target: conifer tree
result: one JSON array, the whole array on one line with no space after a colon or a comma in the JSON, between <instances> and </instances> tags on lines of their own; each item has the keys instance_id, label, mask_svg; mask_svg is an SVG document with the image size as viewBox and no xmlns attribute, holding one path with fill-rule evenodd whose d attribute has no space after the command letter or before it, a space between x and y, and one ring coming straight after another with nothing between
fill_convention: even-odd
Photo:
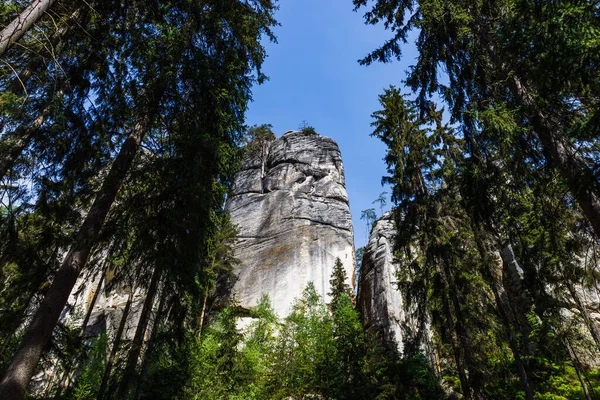
<instances>
[{"instance_id":1,"label":"conifer tree","mask_svg":"<svg viewBox=\"0 0 600 400\"><path fill-rule=\"evenodd\" d=\"M600 28L597 18L597 7L593 1L572 2L495 1L487 2L423 0L415 1L387 0L354 0L355 9L370 6L364 17L369 25L383 22L392 33L392 38L361 60L362 65L378 61L386 62L402 56L402 45L408 41L409 32L418 32L416 43L419 54L417 62L408 73L407 82L417 94L419 107L425 111L430 97L437 93L448 103L453 120L461 122L468 146L477 145L485 147L478 132L480 126L493 120L506 126L517 124L531 133L525 140L517 142L503 134L493 139L496 144L511 144L514 148L524 145L560 173L564 183L595 231L596 235L600 235L600 188L594 165L598 153L587 144L587 140L595 140L597 129L595 106L600 88L597 67L600 62L597 49L600 45L596 38ZM447 79L440 80L440 68L444 68Z\"/></svg>"},{"instance_id":2,"label":"conifer tree","mask_svg":"<svg viewBox=\"0 0 600 400\"><path fill-rule=\"evenodd\" d=\"M347 276L345 270L341 261L339 257L337 257L335 262L330 281L329 280L331 291L327 294L331 297L331 301L329 305L332 311L337 308L337 304L341 297L343 293L346 293L351 299L352 295L352 290L347 283Z\"/></svg>"},{"instance_id":3,"label":"conifer tree","mask_svg":"<svg viewBox=\"0 0 600 400\"><path fill-rule=\"evenodd\" d=\"M22 398L28 381L78 276L99 239L102 228L121 186L128 184L126 178L131 171L138 151L143 141L159 132L176 142L177 134L183 132L193 124L194 110L216 110L203 119L212 136L196 129L187 131L205 138L201 142L205 149L235 146L251 84L255 80L261 80L260 66L265 54L257 39L263 34L270 35L269 27L275 23L271 15L274 5L262 2L255 7L235 2L225 6L220 3L212 7L181 3L173 4L171 8L153 8L153 3L134 3L128 9L102 4L96 9L111 15L116 14L126 22L127 30L121 31L123 24L110 25L103 52L92 55L107 61L112 67L97 69L91 82L97 97L93 109L98 115L97 123L85 127L115 126L117 132L129 132L96 195L96 199L83 223L75 240L29 328L0 388L0 393L7 398ZM197 183L209 187L203 193L213 191L215 178L221 175L226 182L232 175L216 168L224 166L227 155L217 151L212 152L220 158ZM205 213L199 216L196 212L185 222L197 232L208 232ZM228 99L219 99L209 82L221 82L220 88L230 88ZM184 147L175 146L164 151L177 150L184 162L192 161L193 154L183 152ZM181 91L189 83L206 86L200 91ZM169 116L179 125L167 127L161 125L162 118ZM206 68L187 68L196 61L205 63ZM182 167L179 178L184 182L189 176ZM145 15L147 24L141 25L134 22ZM147 41L150 30L157 40ZM228 27L225 32L220 20L227 21ZM123 59L119 54L127 54L127 63L121 63ZM209 71L216 71L209 80L206 76ZM207 53L216 54L212 59L205 57ZM251 76L251 69L257 69L257 75ZM190 263L193 268L198 268L198 262ZM194 143L189 135L187 143ZM115 84L120 89L112 90ZM188 151L195 148L188 145Z\"/></svg>"}]
</instances>

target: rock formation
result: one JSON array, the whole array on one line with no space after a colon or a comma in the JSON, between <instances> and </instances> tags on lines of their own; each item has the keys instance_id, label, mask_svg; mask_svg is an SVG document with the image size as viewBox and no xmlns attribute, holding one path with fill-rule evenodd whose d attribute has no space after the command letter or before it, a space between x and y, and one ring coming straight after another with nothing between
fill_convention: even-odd
<instances>
[{"instance_id":1,"label":"rock formation","mask_svg":"<svg viewBox=\"0 0 600 400\"><path fill-rule=\"evenodd\" d=\"M275 310L280 317L288 315L294 299L299 297L308 283L313 282L319 294L328 302L329 280L336 258L340 258L346 270L349 284L354 266L353 231L348 198L345 186L343 164L339 148L334 140L306 131L289 131L281 137L256 148L249 152L235 181L233 193L226 204L232 220L239 227L239 240L236 246L236 257L242 261L234 272L239 277L233 288L233 295L242 307L253 307L265 293L269 296Z\"/></svg>"},{"instance_id":2,"label":"rock formation","mask_svg":"<svg viewBox=\"0 0 600 400\"><path fill-rule=\"evenodd\" d=\"M391 213L388 212L373 225L368 243L365 247L359 279L357 305L363 318L363 325L367 331L375 333L385 342L402 351L402 325L405 321L405 315L401 293L398 290L396 283L396 265L393 261L393 253L394 237L396 233L395 225Z\"/></svg>"},{"instance_id":3,"label":"rock formation","mask_svg":"<svg viewBox=\"0 0 600 400\"><path fill-rule=\"evenodd\" d=\"M396 277L398 265L394 263L393 250L396 227L391 213L385 213L373 226L368 243L365 247L359 279L358 289L357 306L362 316L365 329L375 334L387 345L401 354L403 350L403 341L406 332L416 333L419 325L404 311L402 293L398 290ZM498 298L505 310L512 310L510 317L521 326L527 326L526 315L532 305L524 286L524 272L518 262L510 244L497 253L498 265L495 271L496 277ZM580 326L582 333L591 344L593 340L589 332L589 327L596 327L596 332L600 332L600 297L596 290L586 290L579 285L572 285L571 300L564 302L563 315L566 320L573 319L573 324ZM433 365L439 362L430 342L431 334L428 327L424 327L425 342L422 349ZM586 364L597 367L600 362L594 359L596 353L583 348L576 348L577 356ZM598 268L596 263L589 268ZM553 293L548 293L554 296L559 296Z\"/></svg>"}]
</instances>

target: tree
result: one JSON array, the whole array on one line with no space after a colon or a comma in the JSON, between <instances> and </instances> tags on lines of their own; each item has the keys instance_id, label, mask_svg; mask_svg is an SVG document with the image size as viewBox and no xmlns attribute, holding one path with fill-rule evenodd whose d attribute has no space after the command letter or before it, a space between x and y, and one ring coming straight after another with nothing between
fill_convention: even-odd
<instances>
[{"instance_id":1,"label":"tree","mask_svg":"<svg viewBox=\"0 0 600 400\"><path fill-rule=\"evenodd\" d=\"M0 58L4 55L9 48L31 29L34 24L46 13L56 0L34 0L26 9L0 32Z\"/></svg>"},{"instance_id":2,"label":"tree","mask_svg":"<svg viewBox=\"0 0 600 400\"><path fill-rule=\"evenodd\" d=\"M388 193L384 191L385 192L380 193L377 199L372 202L372 204L378 203L380 208L380 212L382 216L384 212L383 211L384 208L387 204L386 196Z\"/></svg>"},{"instance_id":3,"label":"tree","mask_svg":"<svg viewBox=\"0 0 600 400\"><path fill-rule=\"evenodd\" d=\"M452 369L442 373L455 378L455 386L466 398L479 399L494 396L532 398L559 391L556 386L544 384L535 377L552 375L557 380L574 380L566 370L549 372L547 359L566 368L571 361L569 354L552 346L550 337L561 331L560 307L547 289L559 290L563 268L575 261L563 249L585 248L586 239L577 223L577 215L560 194L555 172L530 160L513 161L523 155L503 152L504 148L489 141L485 147L471 146L453 128L442 123L442 112L431 103L424 114L415 102L408 100L393 86L380 96L381 109L373 114L374 134L388 146L386 161L389 175L383 179L392 185L392 196L396 204L394 216L398 230L396 237L396 256L400 264L398 276L399 288L404 297L405 312L418 320L421 327L430 324L434 332L434 341L443 358L452 360ZM498 255L507 248L507 243L517 243L518 256ZM484 126L480 135L487 138L497 133L497 127ZM418 333L408 348L413 356L420 344ZM518 258L525 277L520 277L515 263ZM505 361L499 361L503 354L511 354ZM581 389L584 393L587 386L581 383Z\"/></svg>"},{"instance_id":4,"label":"tree","mask_svg":"<svg viewBox=\"0 0 600 400\"><path fill-rule=\"evenodd\" d=\"M301 297L293 304L291 313L285 320L279 332L278 340L274 351L273 376L270 385L275 385L272 389L277 399L283 396L328 396L332 394L333 384L335 373L335 344L333 336L333 324L327 308L318 294L313 284L309 283L303 292Z\"/></svg>"},{"instance_id":5,"label":"tree","mask_svg":"<svg viewBox=\"0 0 600 400\"><path fill-rule=\"evenodd\" d=\"M347 283L347 277L346 272L341 261L338 256L335 262L330 281L329 280L331 291L327 294L332 298L329 306L332 311L336 309L339 300L343 293L346 293L351 299L353 294L351 287Z\"/></svg>"},{"instance_id":6,"label":"tree","mask_svg":"<svg viewBox=\"0 0 600 400\"><path fill-rule=\"evenodd\" d=\"M373 225L377 218L375 211L375 209L371 208L370 209L362 210L361 213L361 220L365 220L366 226L366 233L367 237L368 237L371 231Z\"/></svg>"},{"instance_id":7,"label":"tree","mask_svg":"<svg viewBox=\"0 0 600 400\"><path fill-rule=\"evenodd\" d=\"M503 134L494 138L495 143L511 144L514 148L524 145L559 171L565 185L594 229L596 235L600 234L600 187L594 168L597 153L588 143L597 139L597 119L595 109L599 89L598 68L600 61L597 50L600 43L592 38L600 29L596 16L597 8L593 1L558 3L543 3L523 1L508 3L501 1L486 2L423 0L412 2L396 0L354 0L355 10L373 4L365 16L368 25L383 21L394 37L361 60L362 64L401 58L402 44L407 43L409 32L418 31L417 47L419 55L416 65L408 72L407 81L417 94L419 107L425 111L430 97L437 92L449 105L453 120L461 122L468 146L484 147L477 129L493 119L506 125L515 124L523 127L531 134L525 141L517 141ZM444 68L447 79L439 80L440 68Z\"/></svg>"},{"instance_id":8,"label":"tree","mask_svg":"<svg viewBox=\"0 0 600 400\"><path fill-rule=\"evenodd\" d=\"M213 149L223 143L225 149L236 141L245 107L253 80L263 80L259 69L265 54L257 39L263 34L271 35L269 29L274 23L271 14L274 7L270 2L260 4L255 7L235 2L227 7L199 8L185 2L156 12L152 4L144 3L125 9L118 7L115 12L124 12L123 17L130 22L148 16L145 24L132 24L136 29L127 29L127 48L120 41L122 32L116 26L107 36L105 52L112 54L107 58L113 62L116 75L96 75L97 109L117 125L117 132L130 131L97 193L96 198L45 298L27 331L0 388L3 398L22 398L28 381L78 276L97 242L106 218L121 187L132 169L138 150L147 136L160 130L175 141L185 131L200 135L199 129L189 130L194 109L211 109L221 116L212 120L210 128L213 136L201 141L204 146L211 140ZM230 97L215 102L215 90L182 91L188 80L194 80L196 87L203 82L208 88L211 82L217 82L220 89L229 89ZM201 182L215 191L214 181L221 174L225 180L232 176L224 168ZM166 130L161 126L162 118L168 115L179 124L174 130ZM201 221L190 218L187 222L194 225L195 231L203 230L205 225ZM176 26L171 23L183 16L186 22ZM119 90L110 91L115 82L110 80L116 76ZM229 23L227 30L220 24L221 18ZM206 170L212 172L223 163L214 163L214 168ZM207 68L197 68L200 59ZM149 31L156 40L147 41ZM133 84L122 84L121 78ZM251 73L253 68L258 72L254 77ZM212 75L210 79L205 76L209 70ZM129 91L124 97L121 89ZM183 152L182 147L174 147L179 151ZM126 57L128 62L120 64ZM193 160L187 156L182 160ZM209 53L215 57L205 57ZM221 156L222 152L212 152ZM187 179L183 173L180 178Z\"/></svg>"}]
</instances>

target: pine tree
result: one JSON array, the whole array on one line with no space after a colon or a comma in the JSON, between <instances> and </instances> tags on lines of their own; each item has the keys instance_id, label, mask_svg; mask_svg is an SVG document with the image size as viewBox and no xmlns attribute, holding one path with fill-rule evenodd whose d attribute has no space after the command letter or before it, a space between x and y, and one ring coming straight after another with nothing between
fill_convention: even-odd
<instances>
[{"instance_id":1,"label":"pine tree","mask_svg":"<svg viewBox=\"0 0 600 400\"><path fill-rule=\"evenodd\" d=\"M337 308L337 304L344 293L348 295L351 299L353 294L351 288L347 282L348 280L342 261L337 257L332 272L330 282L329 280L331 291L327 294L332 298L329 306L332 311Z\"/></svg>"}]
</instances>

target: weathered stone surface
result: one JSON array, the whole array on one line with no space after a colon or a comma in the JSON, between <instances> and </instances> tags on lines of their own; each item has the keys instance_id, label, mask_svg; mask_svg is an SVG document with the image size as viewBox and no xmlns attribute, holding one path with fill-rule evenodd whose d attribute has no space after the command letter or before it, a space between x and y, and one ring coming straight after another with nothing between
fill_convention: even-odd
<instances>
[{"instance_id":1,"label":"weathered stone surface","mask_svg":"<svg viewBox=\"0 0 600 400\"><path fill-rule=\"evenodd\" d=\"M349 285L354 266L352 222L344 179L343 164L338 146L332 139L307 132L289 131L281 137L270 143L262 154L250 154L243 164L243 169L236 177L233 194L228 200L227 208L239 230L239 241L236 246L236 255L242 262L234 272L239 276L232 293L242 307L253 307L264 294L269 295L274 308L280 317L288 315L291 305L311 280L318 291L328 302L329 281L336 257L340 258L347 272Z\"/></svg>"},{"instance_id":2,"label":"weathered stone surface","mask_svg":"<svg viewBox=\"0 0 600 400\"><path fill-rule=\"evenodd\" d=\"M357 304L362 316L365 329L376 334L386 343L392 347L396 347L401 354L403 346L403 325L407 322L404 310L402 296L397 287L396 279L397 266L393 261L393 243L396 230L392 215L389 211L374 223L368 243L365 247L359 279L359 286Z\"/></svg>"}]
</instances>

